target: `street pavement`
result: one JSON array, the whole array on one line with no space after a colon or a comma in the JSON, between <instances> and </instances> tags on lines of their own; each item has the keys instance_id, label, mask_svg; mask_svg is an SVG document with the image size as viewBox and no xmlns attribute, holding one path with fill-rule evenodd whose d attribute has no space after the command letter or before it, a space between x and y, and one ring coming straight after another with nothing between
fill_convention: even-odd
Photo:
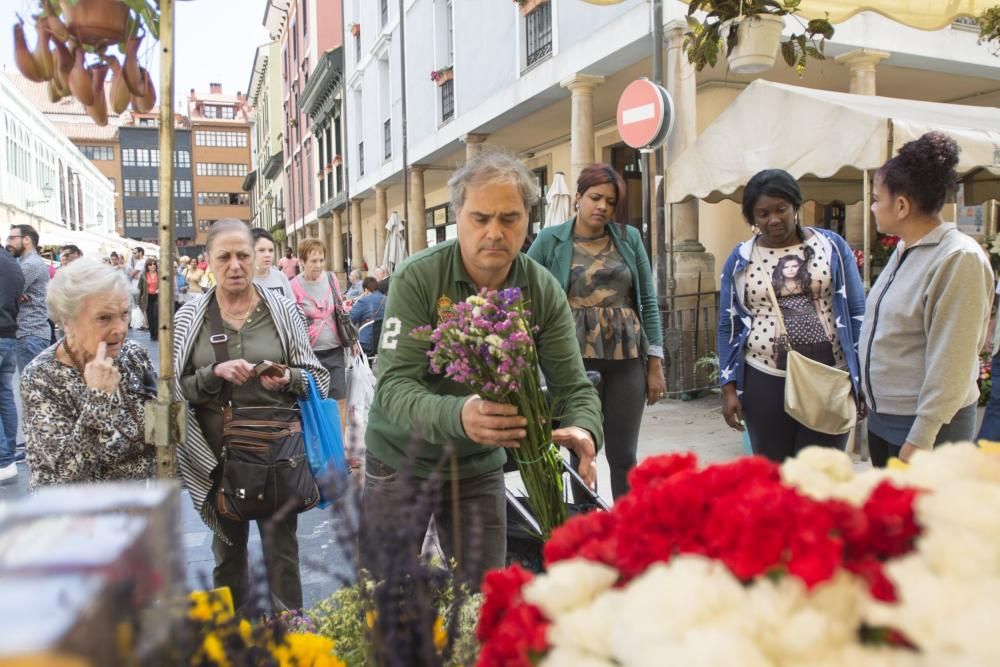
<instances>
[{"instance_id":1,"label":"street pavement","mask_svg":"<svg viewBox=\"0 0 1000 667\"><path fill-rule=\"evenodd\" d=\"M666 452L693 451L704 464L736 458L742 454L742 436L727 427L722 419L717 394L685 402L668 400L646 409L640 433L639 459ZM357 519L337 516L331 511L317 508L300 515L298 529L304 600L306 605L314 604L333 593L351 576L353 547L351 526ZM193 588L203 588L211 582L213 559L211 548L212 538L185 493L182 498L180 537L188 584ZM28 469L22 462L17 479L0 484L0 505L22 498L27 492ZM598 459L598 491L610 504L610 474L606 457L601 453ZM250 546L252 568L261 568L260 537L255 528L251 531ZM130 331L129 337L146 344L156 368L159 356L157 344L150 342L146 333ZM509 482L518 484L515 474Z\"/></svg>"}]
</instances>

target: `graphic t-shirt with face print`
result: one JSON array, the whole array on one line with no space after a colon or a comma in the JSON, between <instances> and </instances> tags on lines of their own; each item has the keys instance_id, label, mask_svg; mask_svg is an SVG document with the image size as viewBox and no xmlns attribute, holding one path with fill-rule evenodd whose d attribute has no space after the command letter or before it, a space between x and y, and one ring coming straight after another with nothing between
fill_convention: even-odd
<instances>
[{"instance_id":1,"label":"graphic t-shirt with face print","mask_svg":"<svg viewBox=\"0 0 1000 667\"><path fill-rule=\"evenodd\" d=\"M745 352L746 362L756 369L774 375L785 376L786 354L778 333L778 324L767 288L767 282L772 286L784 319L790 345L797 351L814 360L840 368L846 368L846 361L835 333L837 324L833 315L832 280L829 256L814 233L807 241L784 248L768 248L757 245L747 266L744 302L754 317Z\"/></svg>"}]
</instances>

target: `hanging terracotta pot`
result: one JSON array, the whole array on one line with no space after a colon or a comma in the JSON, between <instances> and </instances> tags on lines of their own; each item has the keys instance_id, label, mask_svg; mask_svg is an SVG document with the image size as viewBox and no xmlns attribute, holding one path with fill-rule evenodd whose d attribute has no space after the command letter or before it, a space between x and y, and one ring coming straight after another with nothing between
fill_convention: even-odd
<instances>
[{"instance_id":1,"label":"hanging terracotta pot","mask_svg":"<svg viewBox=\"0 0 1000 667\"><path fill-rule=\"evenodd\" d=\"M526 0L520 3L520 11L523 16L527 16L533 12L542 5L549 3L549 0Z\"/></svg>"},{"instance_id":2,"label":"hanging terracotta pot","mask_svg":"<svg viewBox=\"0 0 1000 667\"><path fill-rule=\"evenodd\" d=\"M784 23L783 17L765 13L737 18L737 43L727 57L730 70L737 74L751 74L763 72L773 67L776 58ZM728 34L728 25L724 24L720 33L724 36Z\"/></svg>"},{"instance_id":3,"label":"hanging terracotta pot","mask_svg":"<svg viewBox=\"0 0 1000 667\"><path fill-rule=\"evenodd\" d=\"M96 47L120 42L124 39L129 8L119 0L78 0L77 4L61 3L67 30L82 43Z\"/></svg>"}]
</instances>

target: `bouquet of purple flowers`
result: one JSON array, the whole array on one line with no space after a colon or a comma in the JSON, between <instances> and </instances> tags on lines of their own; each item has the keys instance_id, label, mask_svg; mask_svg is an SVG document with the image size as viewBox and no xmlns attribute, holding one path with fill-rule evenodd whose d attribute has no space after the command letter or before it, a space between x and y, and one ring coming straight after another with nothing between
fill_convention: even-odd
<instances>
[{"instance_id":1,"label":"bouquet of purple flowers","mask_svg":"<svg viewBox=\"0 0 1000 667\"><path fill-rule=\"evenodd\" d=\"M534 339L528 324L529 314L519 288L510 288L497 291L485 289L454 306L447 319L443 318L432 332L429 326L414 330L413 335L433 343L428 353L431 369L471 389L488 401L513 404L527 421L527 436L513 454L528 493L528 501L546 539L568 516L563 498L562 463L558 450L552 440L551 408L541 390Z\"/></svg>"}]
</instances>

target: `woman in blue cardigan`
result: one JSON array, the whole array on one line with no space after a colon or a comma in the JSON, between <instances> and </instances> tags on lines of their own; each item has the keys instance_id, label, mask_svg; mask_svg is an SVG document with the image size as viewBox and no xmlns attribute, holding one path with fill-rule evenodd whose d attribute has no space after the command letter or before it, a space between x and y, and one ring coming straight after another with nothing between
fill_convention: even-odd
<instances>
[{"instance_id":1,"label":"woman in blue cardigan","mask_svg":"<svg viewBox=\"0 0 1000 667\"><path fill-rule=\"evenodd\" d=\"M594 164L583 169L577 182L574 217L560 225L543 229L527 252L529 256L543 265L558 279L566 292L577 326L577 335L586 368L602 374L601 393L606 449L611 471L612 494L616 498L628 491L627 473L635 466L639 431L644 403L653 404L664 396L662 331L650 267L638 229L613 223L616 207L625 198L625 182L609 164Z\"/></svg>"},{"instance_id":2,"label":"woman in blue cardigan","mask_svg":"<svg viewBox=\"0 0 1000 667\"><path fill-rule=\"evenodd\" d=\"M865 295L851 248L842 237L826 229L801 227L798 214L803 198L794 177L782 170L773 169L757 173L745 186L741 211L754 231L754 237L735 246L722 271L717 341L724 417L729 426L742 432L747 427L754 452L780 462L812 444L843 449L850 434L830 435L811 430L787 415L784 410L785 356L770 295L773 291L784 320L790 345L801 355L849 371L858 397L859 365L857 343L864 313Z\"/></svg>"}]
</instances>

